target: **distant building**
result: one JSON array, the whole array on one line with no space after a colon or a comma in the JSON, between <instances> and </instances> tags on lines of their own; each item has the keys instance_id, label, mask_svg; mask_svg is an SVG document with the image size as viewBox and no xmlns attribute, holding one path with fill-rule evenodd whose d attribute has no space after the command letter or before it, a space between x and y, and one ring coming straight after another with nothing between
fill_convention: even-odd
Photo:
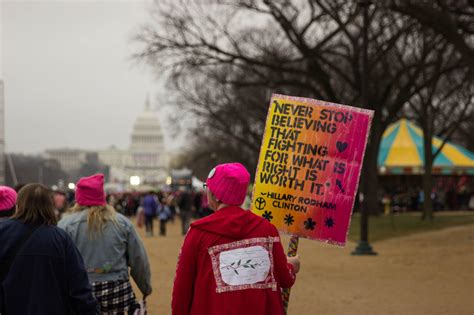
<instances>
[{"instance_id":1,"label":"distant building","mask_svg":"<svg viewBox=\"0 0 474 315\"><path fill-rule=\"evenodd\" d=\"M89 164L98 164L108 166L108 181L112 183L129 184L132 177L136 178L138 177L141 184L164 184L167 176L167 155L164 146L164 140L160 123L155 111L151 109L149 101L147 98L144 111L140 113L135 122L133 128L131 135L131 142L128 150L120 149L114 146L96 152L78 149L70 149L66 148L58 149L49 149L45 151L45 157L49 159L57 160L61 167L61 169L71 175L71 178L75 178L83 166ZM91 161L92 156L97 156L97 162Z\"/></svg>"},{"instance_id":2,"label":"distant building","mask_svg":"<svg viewBox=\"0 0 474 315\"><path fill-rule=\"evenodd\" d=\"M167 180L167 184L169 184L173 190L177 190L182 187L185 188L192 188L193 180L193 175L191 170L186 168L182 168L184 169L173 169L171 170L169 178Z\"/></svg>"},{"instance_id":3,"label":"distant building","mask_svg":"<svg viewBox=\"0 0 474 315\"><path fill-rule=\"evenodd\" d=\"M129 156L128 152L126 150L122 150L114 146L112 146L107 149L101 150L98 152L99 156L99 159L103 164L119 168L125 168L128 162Z\"/></svg>"},{"instance_id":4,"label":"distant building","mask_svg":"<svg viewBox=\"0 0 474 315\"><path fill-rule=\"evenodd\" d=\"M128 151L120 149L112 145L109 149L101 150L98 153L99 161L103 164L109 167L109 182L122 183L128 183L130 179L130 176L125 170L126 165L130 163L130 155Z\"/></svg>"},{"instance_id":5,"label":"distant building","mask_svg":"<svg viewBox=\"0 0 474 315\"><path fill-rule=\"evenodd\" d=\"M62 148L57 149L49 149L45 151L45 158L55 160L59 163L62 170L70 174L74 174L78 172L83 164L86 162L89 151L78 149Z\"/></svg>"},{"instance_id":6,"label":"distant building","mask_svg":"<svg viewBox=\"0 0 474 315\"><path fill-rule=\"evenodd\" d=\"M166 178L166 156L164 146L164 142L161 125L155 112L150 109L148 98L144 110L136 119L131 137L130 153L131 157L130 163L125 166L131 176L138 176L148 183L163 183Z\"/></svg>"},{"instance_id":7,"label":"distant building","mask_svg":"<svg viewBox=\"0 0 474 315\"><path fill-rule=\"evenodd\" d=\"M148 98L145 104L145 108L143 112L139 114L134 124L132 133L130 146L128 150L120 150L113 146L107 149L99 151L99 158L102 163L109 166L109 181L113 182L128 183L132 176L140 178L140 183L149 184L162 184L165 182L167 173L167 157L161 125L155 111L151 109Z\"/></svg>"}]
</instances>

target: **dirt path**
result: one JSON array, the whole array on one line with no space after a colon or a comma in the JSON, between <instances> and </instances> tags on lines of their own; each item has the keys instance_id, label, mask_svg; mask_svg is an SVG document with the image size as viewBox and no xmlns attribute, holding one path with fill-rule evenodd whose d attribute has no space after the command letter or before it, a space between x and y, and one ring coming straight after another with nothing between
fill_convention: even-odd
<instances>
[{"instance_id":1,"label":"dirt path","mask_svg":"<svg viewBox=\"0 0 474 315\"><path fill-rule=\"evenodd\" d=\"M302 268L291 294L289 314L405 314L443 314L470 315L474 314L474 224L384 241L373 244L379 255L375 257L354 257L349 254L355 248L355 243L348 243L344 249L304 239L300 241L299 251L302 261ZM148 300L150 314L170 314L172 285L177 258L183 238L179 234L179 220L174 224L169 224L168 237L143 238L151 260L154 292ZM289 239L284 237L285 249Z\"/></svg>"}]
</instances>

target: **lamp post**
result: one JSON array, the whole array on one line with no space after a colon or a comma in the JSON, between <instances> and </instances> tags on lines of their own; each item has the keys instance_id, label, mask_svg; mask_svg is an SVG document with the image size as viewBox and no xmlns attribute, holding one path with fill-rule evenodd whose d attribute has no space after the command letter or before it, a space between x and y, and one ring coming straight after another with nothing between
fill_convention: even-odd
<instances>
[{"instance_id":1,"label":"lamp post","mask_svg":"<svg viewBox=\"0 0 474 315\"><path fill-rule=\"evenodd\" d=\"M363 106L367 108L369 103L368 92L369 75L368 70L368 20L368 9L372 2L371 0L359 0L358 2L361 7L363 14L363 27L362 32L363 32L362 67L361 95ZM364 203L364 197L361 193L359 197L360 205L360 239L357 247L352 253L352 255L376 255L369 243L368 238L368 230L369 210L365 201ZM368 184L370 183L364 183L364 186Z\"/></svg>"}]
</instances>

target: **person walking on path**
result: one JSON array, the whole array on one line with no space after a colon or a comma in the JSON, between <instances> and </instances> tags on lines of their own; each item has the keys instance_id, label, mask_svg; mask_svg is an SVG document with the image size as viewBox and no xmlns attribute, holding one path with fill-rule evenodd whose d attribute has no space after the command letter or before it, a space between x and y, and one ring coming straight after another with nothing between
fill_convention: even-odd
<instances>
[{"instance_id":1,"label":"person walking on path","mask_svg":"<svg viewBox=\"0 0 474 315\"><path fill-rule=\"evenodd\" d=\"M146 234L148 236L153 236L153 222L157 214L158 207L159 205L157 201L157 197L152 193L154 192L148 192L150 193L146 194L143 200L143 206L145 218Z\"/></svg>"},{"instance_id":2,"label":"person walking on path","mask_svg":"<svg viewBox=\"0 0 474 315\"><path fill-rule=\"evenodd\" d=\"M76 314L87 315L97 314L97 303L93 296L92 291L82 257L70 237L62 230L56 227L56 218L50 190L41 184L28 184L19 191L16 213L9 219L0 222L0 313L11 315L33 314L38 315L59 315Z\"/></svg>"},{"instance_id":3,"label":"person walking on path","mask_svg":"<svg viewBox=\"0 0 474 315\"><path fill-rule=\"evenodd\" d=\"M182 235L186 235L187 231L188 231L193 211L193 200L192 195L190 191L190 188L182 188L181 194L179 196L178 201L179 213L181 220Z\"/></svg>"},{"instance_id":4,"label":"person walking on path","mask_svg":"<svg viewBox=\"0 0 474 315\"><path fill-rule=\"evenodd\" d=\"M76 186L76 204L72 209L72 214L66 216L59 222L58 226L65 230L73 239L84 259L86 268L93 288L93 292L98 301L101 314L133 314L139 306L129 280L129 270L144 298L152 293L150 268L147 255L144 247L131 222L123 215L118 213L110 206L106 204L103 186L105 181L102 173L88 177L81 178Z\"/></svg>"},{"instance_id":5,"label":"person walking on path","mask_svg":"<svg viewBox=\"0 0 474 315\"><path fill-rule=\"evenodd\" d=\"M160 227L159 225L160 231L160 235L162 236L166 236L166 226L167 222L171 217L171 212L168 205L167 205L165 200L163 200L163 202L159 207L158 213L158 217L160 221Z\"/></svg>"},{"instance_id":6,"label":"person walking on path","mask_svg":"<svg viewBox=\"0 0 474 315\"><path fill-rule=\"evenodd\" d=\"M13 189L7 186L0 186L0 221L5 220L10 217L15 213L15 207L17 196L17 192Z\"/></svg>"},{"instance_id":7,"label":"person walking on path","mask_svg":"<svg viewBox=\"0 0 474 315\"><path fill-rule=\"evenodd\" d=\"M244 201L250 176L245 167L238 163L217 165L210 173L206 182L209 205L215 212L209 216L193 222L184 240L177 267L172 296L172 315L201 315L228 314L277 315L284 314L280 288L289 288L295 283L295 275L299 270L299 257L285 257L277 229L268 221L239 207Z\"/></svg>"}]
</instances>

